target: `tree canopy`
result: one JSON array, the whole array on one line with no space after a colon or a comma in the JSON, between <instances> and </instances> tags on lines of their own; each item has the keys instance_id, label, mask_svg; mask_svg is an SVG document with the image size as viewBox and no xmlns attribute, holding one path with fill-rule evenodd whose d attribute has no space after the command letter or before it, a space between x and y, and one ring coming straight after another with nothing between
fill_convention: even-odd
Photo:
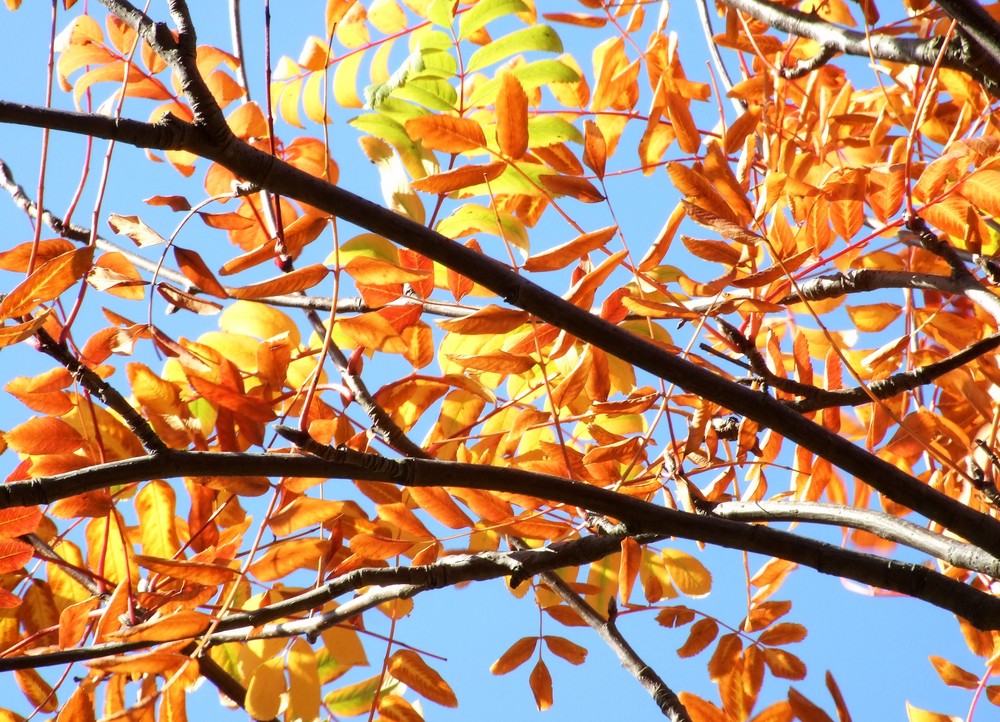
<instances>
[{"instance_id":1,"label":"tree canopy","mask_svg":"<svg viewBox=\"0 0 1000 722\"><path fill-rule=\"evenodd\" d=\"M234 0L229 44L201 3L53 2L49 27L24 23L24 41L48 47L47 83L25 98L0 97L0 124L42 129L38 169L15 166L0 135L0 200L28 221L0 239L0 378L5 396L0 456L0 673L14 676L25 700L4 699L0 718L186 720L189 689L204 682L252 719L434 719L430 705L457 706L446 663L394 634L397 620L420 620L422 598L493 579L539 613L537 629L509 629L509 644L482 679L523 668L538 710L558 705L558 664L584 665L590 646L606 645L665 717L700 722L852 719L833 669L822 700L796 686L818 667L793 647L807 636L784 585L791 575L830 574L875 595L906 595L950 613L981 671L932 656L941 684L969 690L970 707L1000 705L1000 520L1000 363L1000 113L1000 7L967 0L845 0L536 3L532 0L333 0L269 7L251 30ZM704 674L704 686L684 690L636 651L617 623L626 614ZM746 600L740 619L717 618L699 603L723 584ZM743 553L743 577L713 578L713 548ZM913 722L959 719L907 704ZM590 627L589 647L568 638L572 627ZM2 48L9 69L20 63L17 47ZM388 636L371 631L373 619L390 620ZM153 195L138 192L155 175Z\"/></svg>"}]
</instances>

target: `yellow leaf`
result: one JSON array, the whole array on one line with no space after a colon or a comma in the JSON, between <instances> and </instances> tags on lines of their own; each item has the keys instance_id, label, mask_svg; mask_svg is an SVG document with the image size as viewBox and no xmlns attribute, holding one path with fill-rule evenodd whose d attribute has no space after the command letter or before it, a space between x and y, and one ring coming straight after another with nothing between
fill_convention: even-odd
<instances>
[{"instance_id":1,"label":"yellow leaf","mask_svg":"<svg viewBox=\"0 0 1000 722\"><path fill-rule=\"evenodd\" d=\"M534 695L537 708L541 711L545 711L551 707L553 702L553 692L551 676L543 660L539 659L532 671L529 677L529 684Z\"/></svg>"},{"instance_id":2,"label":"yellow leaf","mask_svg":"<svg viewBox=\"0 0 1000 722\"><path fill-rule=\"evenodd\" d=\"M163 480L153 480L145 485L136 496L135 501L136 510L138 515L143 551L146 555L165 558L172 558L181 547L177 530L175 514L176 506L176 496L172 487Z\"/></svg>"},{"instance_id":3,"label":"yellow leaf","mask_svg":"<svg viewBox=\"0 0 1000 722\"><path fill-rule=\"evenodd\" d=\"M326 649L332 658L341 665L350 666L368 666L368 661L357 631L353 627L345 626L337 626L324 630L321 635Z\"/></svg>"},{"instance_id":4,"label":"yellow leaf","mask_svg":"<svg viewBox=\"0 0 1000 722\"><path fill-rule=\"evenodd\" d=\"M287 718L298 719L308 722L320 718L321 687L316 656L312 648L306 640L299 638L292 643L288 653L289 697Z\"/></svg>"},{"instance_id":5,"label":"yellow leaf","mask_svg":"<svg viewBox=\"0 0 1000 722\"><path fill-rule=\"evenodd\" d=\"M245 708L247 713L255 720L271 720L279 715L282 705L282 696L287 692L287 683L284 671L284 658L279 657L265 661L255 669L250 678L247 688Z\"/></svg>"},{"instance_id":6,"label":"yellow leaf","mask_svg":"<svg viewBox=\"0 0 1000 722\"><path fill-rule=\"evenodd\" d=\"M0 302L0 320L27 315L39 305L53 300L85 276L92 266L95 247L89 246L62 254L44 263L6 295Z\"/></svg>"},{"instance_id":7,"label":"yellow leaf","mask_svg":"<svg viewBox=\"0 0 1000 722\"><path fill-rule=\"evenodd\" d=\"M428 665L417 653L410 650L398 650L390 659L388 666L388 672L396 679L405 684L422 696L442 706L451 707L457 707L457 698L450 687L439 674Z\"/></svg>"},{"instance_id":8,"label":"yellow leaf","mask_svg":"<svg viewBox=\"0 0 1000 722\"><path fill-rule=\"evenodd\" d=\"M916 707L907 701L906 706L909 722L962 722L962 718L958 716L942 714L929 711Z\"/></svg>"},{"instance_id":9,"label":"yellow leaf","mask_svg":"<svg viewBox=\"0 0 1000 722\"><path fill-rule=\"evenodd\" d=\"M710 572L706 569L702 563L690 555L675 549L664 549L661 553L665 565L673 582L681 592L688 596L697 597L707 595L711 589L712 580Z\"/></svg>"}]
</instances>

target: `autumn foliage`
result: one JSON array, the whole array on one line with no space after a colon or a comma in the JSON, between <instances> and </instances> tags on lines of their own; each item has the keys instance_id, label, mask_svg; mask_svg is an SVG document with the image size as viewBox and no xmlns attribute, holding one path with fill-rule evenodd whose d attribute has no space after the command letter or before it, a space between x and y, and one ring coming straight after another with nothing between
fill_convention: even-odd
<instances>
[{"instance_id":1,"label":"autumn foliage","mask_svg":"<svg viewBox=\"0 0 1000 722\"><path fill-rule=\"evenodd\" d=\"M88 148L78 193L58 198L48 178L80 175L70 159L54 157L30 191L0 158L0 187L31 224L0 239L0 364L6 413L0 438L0 671L14 677L26 700L4 698L0 721L45 713L63 719L186 719L189 690L204 681L255 720L423 719L425 705L458 706L446 664L400 640L372 635L365 620L420 618L420 595L496 578L540 613L538 630L514 630L489 672L523 670L538 710L558 704L558 666L585 664L588 651L562 630L589 625L669 719L705 722L851 719L833 670L823 700L795 686L816 670L794 650L807 634L782 586L790 575L822 571L879 594L906 594L953 613L970 651L985 661L979 674L936 655L930 661L944 684L971 690L972 705L1000 706L1000 492L998 488L1000 300L1000 6L957 0L717 1L696 21L695 3L502 0L333 0L296 9L297 47L261 46L214 47L199 39L199 4L173 0L146 13L120 0L85 5L66 0L53 17L49 98L38 88L33 106L0 98L0 123L72 135ZM653 671L617 628L621 614L641 619L678 658L703 669L705 688L674 692L667 670ZM713 589L712 548L742 551L747 576L725 581L746 602L742 619L718 619L698 605ZM121 145L145 150L128 173L170 167L176 186L103 204L109 174L122 173ZM816 524L837 526L840 546L817 541ZM908 705L911 721L954 719ZM709 71L691 54L708 46ZM31 365L4 362L27 349Z\"/></svg>"}]
</instances>

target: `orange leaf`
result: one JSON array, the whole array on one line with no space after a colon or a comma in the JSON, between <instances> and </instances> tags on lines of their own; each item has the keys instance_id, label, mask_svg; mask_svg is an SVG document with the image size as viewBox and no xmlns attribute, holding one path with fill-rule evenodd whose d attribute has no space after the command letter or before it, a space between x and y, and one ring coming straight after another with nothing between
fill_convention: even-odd
<instances>
[{"instance_id":1,"label":"orange leaf","mask_svg":"<svg viewBox=\"0 0 1000 722\"><path fill-rule=\"evenodd\" d=\"M216 586L229 581L239 574L239 570L229 568L220 564L214 564L184 560L163 559L136 554L134 558L139 565L153 572L172 578L187 581L206 586Z\"/></svg>"},{"instance_id":2,"label":"orange leaf","mask_svg":"<svg viewBox=\"0 0 1000 722\"><path fill-rule=\"evenodd\" d=\"M388 672L395 678L409 687L422 696L440 705L447 707L457 707L457 699L452 689L437 672L428 665L417 653L410 650L398 650L390 659L388 666Z\"/></svg>"},{"instance_id":3,"label":"orange leaf","mask_svg":"<svg viewBox=\"0 0 1000 722\"><path fill-rule=\"evenodd\" d=\"M942 657L931 655L929 659L937 672L946 685L970 689L975 689L979 686L980 680L976 675L961 668Z\"/></svg>"},{"instance_id":4,"label":"orange leaf","mask_svg":"<svg viewBox=\"0 0 1000 722\"><path fill-rule=\"evenodd\" d=\"M786 679L798 680L806 678L806 666L797 656L782 649L768 648L764 650L764 660L774 676Z\"/></svg>"},{"instance_id":5,"label":"orange leaf","mask_svg":"<svg viewBox=\"0 0 1000 722\"><path fill-rule=\"evenodd\" d=\"M230 297L238 299L253 299L262 297L295 293L311 288L321 282L330 271L321 264L313 264L263 282L242 287L230 289Z\"/></svg>"},{"instance_id":6,"label":"orange leaf","mask_svg":"<svg viewBox=\"0 0 1000 722\"><path fill-rule=\"evenodd\" d=\"M439 522L452 529L464 529L473 527L473 522L461 509L447 492L442 487L410 487L407 492L413 500Z\"/></svg>"},{"instance_id":7,"label":"orange leaf","mask_svg":"<svg viewBox=\"0 0 1000 722\"><path fill-rule=\"evenodd\" d=\"M486 143L482 127L474 120L451 116L427 115L408 120L405 124L407 132L411 138L418 139L423 146L429 149L455 154L485 147Z\"/></svg>"},{"instance_id":8,"label":"orange leaf","mask_svg":"<svg viewBox=\"0 0 1000 722\"><path fill-rule=\"evenodd\" d=\"M500 80L500 88L496 99L497 141L499 148L509 159L516 160L522 158L528 147L528 101L526 93L517 78L511 72L502 72Z\"/></svg>"},{"instance_id":9,"label":"orange leaf","mask_svg":"<svg viewBox=\"0 0 1000 722\"><path fill-rule=\"evenodd\" d=\"M585 310L589 310L594 300L598 288L618 268L621 261L628 255L628 251L622 250L614 253L602 261L598 267L589 272L570 289L564 296L567 301Z\"/></svg>"},{"instance_id":10,"label":"orange leaf","mask_svg":"<svg viewBox=\"0 0 1000 722\"><path fill-rule=\"evenodd\" d=\"M226 290L218 281L197 252L187 250L175 245L173 249L176 261L181 272L193 283L206 293L221 299L228 299L229 295Z\"/></svg>"},{"instance_id":11,"label":"orange leaf","mask_svg":"<svg viewBox=\"0 0 1000 722\"><path fill-rule=\"evenodd\" d=\"M260 559L251 564L247 571L261 581L272 581L283 577L297 569L310 569L315 568L317 563L327 552L332 542L328 540L313 538L304 538L282 541L272 545Z\"/></svg>"},{"instance_id":12,"label":"orange leaf","mask_svg":"<svg viewBox=\"0 0 1000 722\"><path fill-rule=\"evenodd\" d=\"M583 161L588 167L592 169L597 177L603 180L606 168L607 150L607 142L599 126L594 121L584 120L585 135Z\"/></svg>"},{"instance_id":13,"label":"orange leaf","mask_svg":"<svg viewBox=\"0 0 1000 722\"><path fill-rule=\"evenodd\" d=\"M534 654L538 641L538 637L523 637L517 641L496 661L491 665L490 670L493 675L504 675L524 664Z\"/></svg>"},{"instance_id":14,"label":"orange leaf","mask_svg":"<svg viewBox=\"0 0 1000 722\"><path fill-rule=\"evenodd\" d=\"M230 410L239 415L258 422L266 423L276 418L270 403L266 400L258 397L252 397L225 386L213 383L192 374L188 379L191 385L199 395L216 406Z\"/></svg>"},{"instance_id":15,"label":"orange leaf","mask_svg":"<svg viewBox=\"0 0 1000 722\"><path fill-rule=\"evenodd\" d=\"M693 621L695 617L694 611L682 605L678 606L664 607L657 614L656 619L659 624L666 627L679 627L687 624Z\"/></svg>"},{"instance_id":16,"label":"orange leaf","mask_svg":"<svg viewBox=\"0 0 1000 722\"><path fill-rule=\"evenodd\" d=\"M740 219L725 201L719 193L704 176L689 168L677 162L667 164L667 169L672 182L685 198L700 208L732 222L736 224L740 224Z\"/></svg>"},{"instance_id":17,"label":"orange leaf","mask_svg":"<svg viewBox=\"0 0 1000 722\"><path fill-rule=\"evenodd\" d=\"M411 187L417 190L435 194L444 194L492 181L499 177L507 167L507 163L499 161L494 163L468 165L444 172L426 176L411 183Z\"/></svg>"},{"instance_id":18,"label":"orange leaf","mask_svg":"<svg viewBox=\"0 0 1000 722\"><path fill-rule=\"evenodd\" d=\"M40 507L8 507L0 511L0 539L7 539L34 532L38 527L42 517Z\"/></svg>"},{"instance_id":19,"label":"orange leaf","mask_svg":"<svg viewBox=\"0 0 1000 722\"><path fill-rule=\"evenodd\" d=\"M58 699L51 685L34 669L14 670L15 680L29 702L41 712L50 713L59 709Z\"/></svg>"},{"instance_id":20,"label":"orange leaf","mask_svg":"<svg viewBox=\"0 0 1000 722\"><path fill-rule=\"evenodd\" d=\"M87 679L78 684L59 712L55 722L94 722L96 718L93 690L91 681Z\"/></svg>"},{"instance_id":21,"label":"orange leaf","mask_svg":"<svg viewBox=\"0 0 1000 722\"><path fill-rule=\"evenodd\" d=\"M33 249L35 249L35 267L58 256L74 250L78 247L69 241L64 239L41 240L36 247L34 243L28 242L20 244L8 251L0 252L0 269L10 271L23 273L27 271Z\"/></svg>"},{"instance_id":22,"label":"orange leaf","mask_svg":"<svg viewBox=\"0 0 1000 722\"><path fill-rule=\"evenodd\" d=\"M718 625L714 620L707 618L703 618L692 624L687 640L677 651L678 656L685 658L695 656L706 648L716 637L718 633Z\"/></svg>"},{"instance_id":23,"label":"orange leaf","mask_svg":"<svg viewBox=\"0 0 1000 722\"><path fill-rule=\"evenodd\" d=\"M22 541L14 539L2 539L0 542L0 574L6 574L21 569L33 557L33 550L31 546Z\"/></svg>"},{"instance_id":24,"label":"orange leaf","mask_svg":"<svg viewBox=\"0 0 1000 722\"><path fill-rule=\"evenodd\" d=\"M0 301L0 320L27 315L39 305L53 300L85 276L92 266L95 247L87 246L60 255L46 262L39 267Z\"/></svg>"},{"instance_id":25,"label":"orange leaf","mask_svg":"<svg viewBox=\"0 0 1000 722\"><path fill-rule=\"evenodd\" d=\"M74 647L82 640L88 624L90 613L98 607L101 600L97 597L92 597L67 606L61 611L59 619L59 648L64 649Z\"/></svg>"},{"instance_id":26,"label":"orange leaf","mask_svg":"<svg viewBox=\"0 0 1000 722\"><path fill-rule=\"evenodd\" d=\"M803 722L832 722L832 719L819 707L793 688L789 688L788 699L792 711L795 715L795 717ZM916 722L911 715L910 722Z\"/></svg>"},{"instance_id":27,"label":"orange leaf","mask_svg":"<svg viewBox=\"0 0 1000 722\"><path fill-rule=\"evenodd\" d=\"M448 332L471 335L481 334L490 335L504 334L526 323L530 315L523 311L501 307L494 305L489 305L467 316L456 319L439 321L438 325Z\"/></svg>"},{"instance_id":28,"label":"orange leaf","mask_svg":"<svg viewBox=\"0 0 1000 722\"><path fill-rule=\"evenodd\" d=\"M721 637L708 663L709 676L713 681L718 682L733 672L743 647L738 634L730 633Z\"/></svg>"},{"instance_id":29,"label":"orange leaf","mask_svg":"<svg viewBox=\"0 0 1000 722\"><path fill-rule=\"evenodd\" d=\"M152 620L130 627L125 628L109 636L128 642L143 641L148 642L166 642L196 637L208 629L212 621L211 617L203 613L191 610L182 610L173 614Z\"/></svg>"},{"instance_id":30,"label":"orange leaf","mask_svg":"<svg viewBox=\"0 0 1000 722\"><path fill-rule=\"evenodd\" d=\"M997 190L1000 186L1000 170L984 169L977 171L971 175L962 183L961 194L980 210L996 218L1000 218L1000 195Z\"/></svg>"},{"instance_id":31,"label":"orange leaf","mask_svg":"<svg viewBox=\"0 0 1000 722\"><path fill-rule=\"evenodd\" d=\"M611 226L599 230L583 234L568 242L529 257L524 264L525 269L531 271L549 271L561 269L603 246L615 236L618 230L618 226Z\"/></svg>"},{"instance_id":32,"label":"orange leaf","mask_svg":"<svg viewBox=\"0 0 1000 722\"><path fill-rule=\"evenodd\" d=\"M448 358L463 367L480 371L498 373L506 375L517 375L525 372L536 366L536 361L528 356L516 355L501 351L477 355L462 355L448 354Z\"/></svg>"},{"instance_id":33,"label":"orange leaf","mask_svg":"<svg viewBox=\"0 0 1000 722\"><path fill-rule=\"evenodd\" d=\"M790 601L766 601L759 604L755 605L748 616L741 625L741 629L746 632L753 632L758 631L767 627L790 611L792 604Z\"/></svg>"},{"instance_id":34,"label":"orange leaf","mask_svg":"<svg viewBox=\"0 0 1000 722\"><path fill-rule=\"evenodd\" d=\"M175 307L203 315L213 315L219 313L222 309L222 305L200 298L176 288L166 283L157 283L156 288L160 295Z\"/></svg>"},{"instance_id":35,"label":"orange leaf","mask_svg":"<svg viewBox=\"0 0 1000 722\"><path fill-rule=\"evenodd\" d=\"M543 660L539 659L533 669L529 677L529 684L535 698L537 708L541 711L545 711L551 707L553 702L553 692L551 676Z\"/></svg>"},{"instance_id":36,"label":"orange leaf","mask_svg":"<svg viewBox=\"0 0 1000 722\"><path fill-rule=\"evenodd\" d=\"M4 437L10 448L21 453L31 455L41 455L76 452L83 445L84 439L77 430L61 419L46 416L32 418L8 431Z\"/></svg>"},{"instance_id":37,"label":"orange leaf","mask_svg":"<svg viewBox=\"0 0 1000 722\"><path fill-rule=\"evenodd\" d=\"M19 343L35 334L39 329L43 327L51 314L51 309L47 309L33 317L30 321L9 326L2 325L0 321L0 348L2 348Z\"/></svg>"},{"instance_id":38,"label":"orange leaf","mask_svg":"<svg viewBox=\"0 0 1000 722\"><path fill-rule=\"evenodd\" d=\"M432 273L420 270L403 268L393 263L377 258L361 256L355 256L348 261L344 268L357 282L370 285L381 285L410 283L430 277Z\"/></svg>"},{"instance_id":39,"label":"orange leaf","mask_svg":"<svg viewBox=\"0 0 1000 722\"><path fill-rule=\"evenodd\" d=\"M574 665L580 665L585 661L588 653L587 649L568 640L559 636L545 635L543 638L549 650L558 656Z\"/></svg>"},{"instance_id":40,"label":"orange leaf","mask_svg":"<svg viewBox=\"0 0 1000 722\"><path fill-rule=\"evenodd\" d=\"M779 623L766 630L759 636L758 641L761 644L773 646L778 646L802 641L807 636L807 631L805 627L799 624L791 623Z\"/></svg>"},{"instance_id":41,"label":"orange leaf","mask_svg":"<svg viewBox=\"0 0 1000 722\"><path fill-rule=\"evenodd\" d=\"M424 717L408 702L400 696L393 694L388 694L380 697L378 703L379 719L389 722L424 722Z\"/></svg>"},{"instance_id":42,"label":"orange leaf","mask_svg":"<svg viewBox=\"0 0 1000 722\"><path fill-rule=\"evenodd\" d=\"M546 190L555 195L572 197L585 203L597 203L605 200L605 196L589 181L581 177L562 175L540 175L539 178Z\"/></svg>"},{"instance_id":43,"label":"orange leaf","mask_svg":"<svg viewBox=\"0 0 1000 722\"><path fill-rule=\"evenodd\" d=\"M403 554L413 546L414 542L389 538L376 534L360 533L351 538L349 545L352 552L359 557L366 559L385 560Z\"/></svg>"}]
</instances>

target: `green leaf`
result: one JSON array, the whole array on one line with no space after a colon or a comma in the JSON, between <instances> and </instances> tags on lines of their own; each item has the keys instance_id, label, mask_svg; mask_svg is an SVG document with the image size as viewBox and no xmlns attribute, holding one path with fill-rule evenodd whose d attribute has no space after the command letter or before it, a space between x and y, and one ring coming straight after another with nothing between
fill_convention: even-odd
<instances>
[{"instance_id":1,"label":"green leaf","mask_svg":"<svg viewBox=\"0 0 1000 722\"><path fill-rule=\"evenodd\" d=\"M529 143L530 148L546 147L562 142L571 141L583 144L583 136L577 128L567 121L555 116L547 115L531 118L528 123Z\"/></svg>"},{"instance_id":2,"label":"green leaf","mask_svg":"<svg viewBox=\"0 0 1000 722\"><path fill-rule=\"evenodd\" d=\"M542 24L518 30L497 39L476 51L469 60L467 67L467 72L472 72L484 68L520 53L535 51L559 53L563 52L563 45L557 33L550 26Z\"/></svg>"},{"instance_id":3,"label":"green leaf","mask_svg":"<svg viewBox=\"0 0 1000 722\"><path fill-rule=\"evenodd\" d=\"M462 15L459 24L459 40L465 40L478 30L494 19L519 12L528 11L528 7L520 0L482 0Z\"/></svg>"},{"instance_id":4,"label":"green leaf","mask_svg":"<svg viewBox=\"0 0 1000 722\"><path fill-rule=\"evenodd\" d=\"M366 713L371 709L377 693L380 696L391 692L399 686L399 682L390 675L386 675L384 684L379 688L379 676L375 676L364 681L343 687L327 694L324 699L324 703L332 715L339 717L349 717Z\"/></svg>"},{"instance_id":5,"label":"green leaf","mask_svg":"<svg viewBox=\"0 0 1000 722\"><path fill-rule=\"evenodd\" d=\"M550 59L545 59L528 63L514 69L512 73L520 82L525 91L535 88L556 83L565 83L576 82L581 78L577 71L560 60ZM494 78L477 89L467 105L471 107L484 107L493 104L497 96L500 85L500 78Z\"/></svg>"},{"instance_id":6,"label":"green leaf","mask_svg":"<svg viewBox=\"0 0 1000 722\"><path fill-rule=\"evenodd\" d=\"M397 90L394 97L400 100L411 102L433 111L450 113L456 109L457 94L452 86L443 80L425 79L418 79Z\"/></svg>"}]
</instances>

